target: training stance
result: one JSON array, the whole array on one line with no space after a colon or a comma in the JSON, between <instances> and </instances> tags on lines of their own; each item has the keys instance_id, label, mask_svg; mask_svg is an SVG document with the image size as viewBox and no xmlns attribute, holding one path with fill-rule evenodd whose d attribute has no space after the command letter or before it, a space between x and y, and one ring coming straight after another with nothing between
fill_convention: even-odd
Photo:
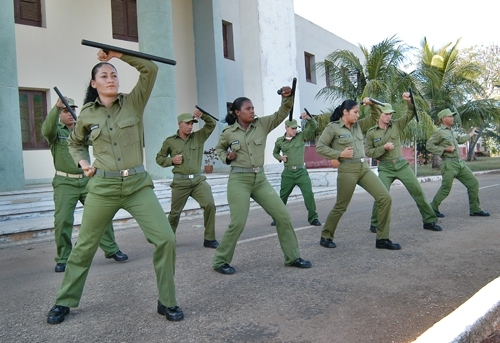
<instances>
[{"instance_id":1,"label":"training stance","mask_svg":"<svg viewBox=\"0 0 500 343\"><path fill-rule=\"evenodd\" d=\"M317 226L321 226L316 210L316 206L311 180L304 164L305 136L315 131L318 123L305 113L302 113L301 118L308 121L308 127L303 131L297 132L298 125L295 119L285 121L285 135L280 137L276 140L272 155L280 162L284 162L284 169L281 175L280 198L286 206L287 201L295 186L299 187L303 196L305 205L308 212L308 222L312 225ZM275 226L277 222L273 221L270 225Z\"/></svg>"},{"instance_id":2,"label":"training stance","mask_svg":"<svg viewBox=\"0 0 500 343\"><path fill-rule=\"evenodd\" d=\"M48 314L47 322L51 324L61 323L69 312L69 308L78 306L93 257L106 227L118 210L123 208L133 216L143 231L146 240L154 245L153 263L156 274L158 290L157 313L166 316L167 320L176 321L183 319L183 312L177 305L174 280L175 260L176 256L175 237L164 211L153 190L153 182L143 165L143 116L145 107L154 85L158 69L155 63L145 59L134 57L111 51L105 52L100 50L98 54L99 63L93 68L85 102L75 127L68 139L69 149L75 163L80 165L87 177L92 177L88 184L88 193L84 208L81 227L76 244L69 257L61 287L56 297L55 304ZM113 58L118 58L136 68L140 73L138 82L129 94L118 93L119 81L117 72L114 66L107 62ZM95 161L92 166L89 162L85 151L86 138L89 134L92 141Z\"/></svg>"},{"instance_id":3,"label":"training stance","mask_svg":"<svg viewBox=\"0 0 500 343\"><path fill-rule=\"evenodd\" d=\"M397 179L401 181L408 191L416 203L422 217L423 223L423 228L427 230L438 231L442 230L441 226L437 224L437 217L427 200L420 184L414 173L411 169L408 162L402 155L402 149L401 136L407 124L414 118L416 109L411 102L410 93L406 92L401 96L407 103L408 110L406 115L398 119L392 119L392 114L395 113L391 105L387 103L383 106L376 105L369 101L364 105L370 105L373 111L381 112L377 125L367 131L365 143L366 155L379 160L378 171L378 176L388 191L393 182ZM378 222L377 202L375 201L373 206L370 229L374 234L377 230Z\"/></svg>"},{"instance_id":4,"label":"training stance","mask_svg":"<svg viewBox=\"0 0 500 343\"><path fill-rule=\"evenodd\" d=\"M174 233L176 232L179 222L181 213L189 197L190 196L198 202L204 211L204 225L205 229L203 247L216 249L219 244L215 238L215 218L216 208L210 185L205 181L206 177L200 174L203 156L204 143L209 137L215 128L216 124L215 120L208 115L196 110L193 114L189 113L180 114L177 118L178 122L178 129L177 133L167 138L163 143L161 148L156 157L156 163L163 167L168 167L173 166L173 180L170 186L172 190L171 205L171 209L168 219ZM193 133L193 124L198 122L200 118L206 122L203 128Z\"/></svg>"},{"instance_id":5,"label":"training stance","mask_svg":"<svg viewBox=\"0 0 500 343\"><path fill-rule=\"evenodd\" d=\"M87 194L86 188L89 178L85 176L82 169L74 163L68 149L67 139L74 127L75 120L69 110L59 98L56 105L52 108L42 125L42 134L48 142L50 147L56 172L52 182L54 192L53 196L55 209L54 216L54 232L56 247L55 272L65 272L67 261L72 249L71 239L73 227L75 210L78 200L84 205ZM129 257L121 252L115 240L113 227L111 220L103 235L99 245L105 253L105 257L117 261L126 261ZM67 97L67 101L74 112L76 107L73 99ZM87 145L84 146L88 161L90 158Z\"/></svg>"},{"instance_id":6,"label":"training stance","mask_svg":"<svg viewBox=\"0 0 500 343\"><path fill-rule=\"evenodd\" d=\"M376 238L376 248L382 249L397 250L401 249L400 245L389 240L390 220L392 199L387 189L365 161L365 153L363 143L363 134L371 127L377 123L377 118L372 115L359 120L359 107L355 100L346 100L336 108L330 119L330 123L326 127L320 137L316 147L317 153L326 158L339 160L340 164L338 168L337 185L337 201L328 216L321 234L320 245L326 248L335 248L336 244L333 241L336 229L343 214L347 209L354 192L356 185L362 186L378 203L379 227ZM368 104L369 98L365 98L363 102Z\"/></svg>"},{"instance_id":7,"label":"training stance","mask_svg":"<svg viewBox=\"0 0 500 343\"><path fill-rule=\"evenodd\" d=\"M267 135L285 119L293 106L293 99L291 87L282 87L282 102L280 108L272 115L256 118L253 104L248 98L242 97L238 98L233 102L230 113L226 117L226 121L229 125L224 128L216 148L218 154L222 161L231 166L227 190L227 198L230 210L230 217L231 221L215 253L213 260L213 269L222 274L232 274L236 271L230 264L233 257L237 241L244 229L250 209L250 198L254 199L275 221L280 244L285 257L285 265L301 268L308 268L312 266L311 262L300 258L298 243L289 212L267 179L263 169L266 140Z\"/></svg>"},{"instance_id":8,"label":"training stance","mask_svg":"<svg viewBox=\"0 0 500 343\"><path fill-rule=\"evenodd\" d=\"M447 108L437 114L441 124L429 139L426 146L427 150L436 155L440 156L442 160L441 170L442 178L442 183L434 198L430 204L438 217L444 217L444 214L439 211L439 207L443 200L449 195L455 178L463 184L467 189L469 201L469 208L470 216L489 216L489 213L481 210L479 196L479 183L477 179L466 164L460 157L460 152L458 144L465 143L477 133L474 128L469 134L457 135L451 128L454 122L454 116L457 112L453 112Z\"/></svg>"}]
</instances>

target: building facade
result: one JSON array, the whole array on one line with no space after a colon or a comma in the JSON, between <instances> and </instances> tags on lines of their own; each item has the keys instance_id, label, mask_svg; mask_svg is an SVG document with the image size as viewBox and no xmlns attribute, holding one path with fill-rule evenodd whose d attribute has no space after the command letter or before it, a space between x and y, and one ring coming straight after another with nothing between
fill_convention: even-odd
<instances>
[{"instance_id":1,"label":"building facade","mask_svg":"<svg viewBox=\"0 0 500 343\"><path fill-rule=\"evenodd\" d=\"M0 164L0 191L23 189L26 185L50 182L54 173L50 151L39 131L44 117L57 100L55 86L66 96L73 98L81 108L91 69L97 62L97 49L81 45L82 39L108 44L176 60L176 66L161 64L156 84L145 112L145 166L154 179L170 178L172 169L164 169L156 165L155 158L163 140L177 130L176 118L179 113L192 112L196 104L223 120L227 112L227 107L236 97L245 96L251 99L259 116L271 114L279 107L280 99L276 92L280 87L291 84L293 77L298 78L294 115L297 119L302 108L306 107L314 114L333 106L315 99L316 93L327 83L309 67L336 49L350 49L362 56L356 46L294 14L292 0L75 0L0 0L0 41L3 45L0 84L0 143L7 167ZM128 93L135 84L138 73L123 62L112 60L120 78L120 92ZM271 155L275 139L285 131L278 127L268 136L265 164L278 163ZM222 120L206 144L205 149L215 146L224 125ZM215 167L222 171L228 168L220 164Z\"/></svg>"}]
</instances>

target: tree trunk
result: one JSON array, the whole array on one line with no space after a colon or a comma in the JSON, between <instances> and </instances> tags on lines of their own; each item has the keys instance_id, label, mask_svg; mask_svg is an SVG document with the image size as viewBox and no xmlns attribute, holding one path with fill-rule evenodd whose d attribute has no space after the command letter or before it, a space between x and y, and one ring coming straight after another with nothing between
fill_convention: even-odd
<instances>
[{"instance_id":1,"label":"tree trunk","mask_svg":"<svg viewBox=\"0 0 500 343\"><path fill-rule=\"evenodd\" d=\"M476 159L474 152L475 148L483 130L483 126L479 129L479 133L475 136L475 140L471 138L471 142L472 142L469 148L467 156L467 161L477 160Z\"/></svg>"}]
</instances>

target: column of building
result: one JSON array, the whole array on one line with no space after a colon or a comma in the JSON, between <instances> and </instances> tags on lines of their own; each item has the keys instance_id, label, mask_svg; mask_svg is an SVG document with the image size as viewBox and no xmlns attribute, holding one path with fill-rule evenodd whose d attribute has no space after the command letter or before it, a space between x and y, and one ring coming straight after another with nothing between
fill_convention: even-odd
<instances>
[{"instance_id":1,"label":"column of building","mask_svg":"<svg viewBox=\"0 0 500 343\"><path fill-rule=\"evenodd\" d=\"M24 188L25 183L24 176L19 106L16 49L13 1L1 1L0 6L0 51L0 144L2 158L0 161L0 191L5 191L18 190Z\"/></svg>"}]
</instances>

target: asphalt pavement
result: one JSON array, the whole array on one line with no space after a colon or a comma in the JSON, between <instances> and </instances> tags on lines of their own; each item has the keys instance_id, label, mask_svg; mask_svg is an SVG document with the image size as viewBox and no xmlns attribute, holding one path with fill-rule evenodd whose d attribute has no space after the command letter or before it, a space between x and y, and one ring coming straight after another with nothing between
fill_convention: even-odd
<instances>
[{"instance_id":1,"label":"asphalt pavement","mask_svg":"<svg viewBox=\"0 0 500 343\"><path fill-rule=\"evenodd\" d=\"M182 217L177 233L176 285L178 302L185 314L184 321L172 323L156 313L157 290L152 261L153 246L146 242L141 230L135 225L116 227L116 238L121 250L129 255L129 261L120 263L105 259L102 251L98 250L88 278L80 306L73 309L61 325L46 324L46 316L53 303L63 275L54 272L54 242L49 238L0 245L0 342L7 342L328 342L410 342L469 298L486 284L500 275L500 232L499 227L500 179L498 173L479 175L481 206L493 215L483 218L469 216L466 188L457 182L440 209L446 216L438 221L443 227L442 233L423 230L420 216L414 202L403 186L392 186L393 201L391 239L402 245L402 251L375 250L375 235L368 230L373 199L361 189L357 191L341 221L334 240L338 248L328 249L319 246L321 227L308 226L306 209L300 200L288 204L299 242L302 257L312 261L314 267L304 270L284 266L283 256L270 218L261 208L251 209L245 230L240 238L232 264L237 269L234 275L220 275L210 268L214 250L203 248L203 220L201 216ZM316 199L321 223L335 203L335 194ZM224 211L216 216L217 238L221 238L229 220L229 213ZM429 201L439 188L440 182L427 182L422 185Z\"/></svg>"}]
</instances>

